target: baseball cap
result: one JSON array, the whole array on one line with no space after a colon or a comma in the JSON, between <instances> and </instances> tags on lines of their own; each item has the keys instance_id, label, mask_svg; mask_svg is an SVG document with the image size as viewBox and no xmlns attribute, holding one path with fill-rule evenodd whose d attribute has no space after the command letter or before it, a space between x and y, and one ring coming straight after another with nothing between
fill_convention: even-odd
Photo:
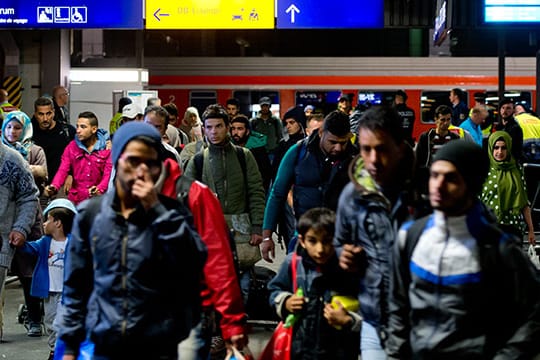
<instances>
[{"instance_id":1,"label":"baseball cap","mask_svg":"<svg viewBox=\"0 0 540 360\"><path fill-rule=\"evenodd\" d=\"M347 94L341 94L338 99L338 102L345 101L351 102L351 97Z\"/></svg>"},{"instance_id":2,"label":"baseball cap","mask_svg":"<svg viewBox=\"0 0 540 360\"><path fill-rule=\"evenodd\" d=\"M272 102L270 98L268 97L261 97L259 101L259 105L272 105Z\"/></svg>"},{"instance_id":3,"label":"baseball cap","mask_svg":"<svg viewBox=\"0 0 540 360\"><path fill-rule=\"evenodd\" d=\"M47 217L48 212L55 208L65 208L71 211L75 214L77 214L77 211L75 206L70 200L63 198L59 198L50 202L43 212L43 217Z\"/></svg>"},{"instance_id":4,"label":"baseball cap","mask_svg":"<svg viewBox=\"0 0 540 360\"><path fill-rule=\"evenodd\" d=\"M125 105L122 112L122 116L131 119L135 118L138 114L143 115L143 112L141 108L137 105L132 103L132 104Z\"/></svg>"}]
</instances>

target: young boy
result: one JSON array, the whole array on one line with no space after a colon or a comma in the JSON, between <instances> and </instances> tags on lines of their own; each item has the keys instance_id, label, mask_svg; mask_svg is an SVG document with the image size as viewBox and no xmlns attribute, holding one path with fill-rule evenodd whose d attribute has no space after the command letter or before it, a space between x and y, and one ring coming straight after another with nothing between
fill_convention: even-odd
<instances>
[{"instance_id":1,"label":"young boy","mask_svg":"<svg viewBox=\"0 0 540 360\"><path fill-rule=\"evenodd\" d=\"M50 352L49 360L53 358L56 339L56 331L53 327L53 323L56 317L58 307L60 303L63 287L64 259L65 250L69 240L74 217L77 211L73 203L66 199L54 199L47 207L44 211L44 221L43 226L45 235L35 242L26 242L21 249L22 251L35 254L39 257L34 271L30 295L44 299L44 320L45 328L49 336L48 341Z\"/></svg>"},{"instance_id":2,"label":"young boy","mask_svg":"<svg viewBox=\"0 0 540 360\"><path fill-rule=\"evenodd\" d=\"M287 256L278 273L267 286L271 292L270 301L276 308L277 314L284 320L290 314L295 314L298 318L294 325L290 359L357 359L359 350L359 337L358 333L361 323L359 314L345 309L342 303L330 304L333 296L338 295L355 297L357 292L356 282L351 279L351 275L341 270L338 264L338 260L332 243L334 234L335 214L332 210L325 208L314 208L301 215L297 226L299 246L297 250L296 271L296 287L303 290L303 296L296 295L292 279L293 253Z\"/></svg>"}]
</instances>

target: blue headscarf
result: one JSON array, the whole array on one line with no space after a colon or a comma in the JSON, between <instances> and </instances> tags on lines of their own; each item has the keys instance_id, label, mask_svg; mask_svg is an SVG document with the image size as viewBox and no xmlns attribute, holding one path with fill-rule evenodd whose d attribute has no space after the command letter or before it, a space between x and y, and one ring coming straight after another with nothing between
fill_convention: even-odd
<instances>
[{"instance_id":1,"label":"blue headscarf","mask_svg":"<svg viewBox=\"0 0 540 360\"><path fill-rule=\"evenodd\" d=\"M25 159L28 159L28 155L30 151L32 144L33 129L30 118L22 111L13 111L6 114L2 126L1 139L3 144L18 151ZM13 121L16 121L22 125L22 132L21 137L18 141L14 143L10 143L7 139L5 135L5 131L8 124Z\"/></svg>"}]
</instances>

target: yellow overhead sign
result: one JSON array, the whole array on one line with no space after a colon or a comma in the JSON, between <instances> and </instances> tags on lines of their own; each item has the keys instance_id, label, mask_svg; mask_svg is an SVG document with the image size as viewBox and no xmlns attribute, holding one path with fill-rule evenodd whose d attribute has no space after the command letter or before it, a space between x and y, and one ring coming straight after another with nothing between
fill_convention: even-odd
<instances>
[{"instance_id":1,"label":"yellow overhead sign","mask_svg":"<svg viewBox=\"0 0 540 360\"><path fill-rule=\"evenodd\" d=\"M146 29L274 29L274 0L152 0L146 0Z\"/></svg>"}]
</instances>

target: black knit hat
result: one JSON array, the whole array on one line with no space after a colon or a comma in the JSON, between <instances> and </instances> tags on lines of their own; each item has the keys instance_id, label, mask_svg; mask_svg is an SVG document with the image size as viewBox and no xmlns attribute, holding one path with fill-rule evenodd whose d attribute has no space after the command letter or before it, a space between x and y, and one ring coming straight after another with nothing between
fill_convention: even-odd
<instances>
[{"instance_id":1,"label":"black knit hat","mask_svg":"<svg viewBox=\"0 0 540 360\"><path fill-rule=\"evenodd\" d=\"M285 126L285 121L290 118L294 119L297 122L302 126L302 129L305 129L306 125L306 116L304 110L300 107L296 106L289 109L288 110L284 115L282 121Z\"/></svg>"},{"instance_id":2,"label":"black knit hat","mask_svg":"<svg viewBox=\"0 0 540 360\"><path fill-rule=\"evenodd\" d=\"M440 160L450 161L455 166L465 181L472 194L479 195L489 170L489 160L487 155L476 143L466 140L459 139L451 141L439 149L436 153L433 159L433 163Z\"/></svg>"}]
</instances>

